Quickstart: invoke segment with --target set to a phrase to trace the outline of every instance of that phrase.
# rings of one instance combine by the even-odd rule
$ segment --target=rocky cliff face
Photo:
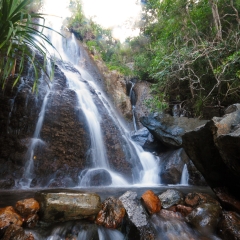
[[[46,106],[44,119],[40,133],[41,140],[36,145],[34,151],[34,169],[32,178],[31,187],[68,187],[77,186],[79,179],[79,174],[83,169],[92,167],[92,163],[89,151],[91,145],[88,127],[86,120],[81,108],[76,107],[77,97],[75,92],[67,88],[67,81],[65,76],[58,66],[55,64],[55,74],[52,88],[49,94]],[[30,72],[25,71],[17,87],[12,89],[12,85],[14,78],[9,80],[9,82],[5,89],[0,91],[0,127],[2,130],[0,134],[0,188],[9,188],[14,187],[23,176],[26,168],[26,164],[29,159],[29,150],[44,99],[48,89],[43,78],[43,83],[39,85],[39,91],[37,95],[31,91],[33,83],[33,79]],[[101,125],[104,137],[109,162],[112,170],[122,173],[131,183],[131,165],[128,161],[130,158],[128,153],[124,147],[125,142],[120,133],[118,128],[102,104],[94,90],[90,89],[92,92],[94,101],[102,117]],[[40,56],[37,57],[42,60]]]

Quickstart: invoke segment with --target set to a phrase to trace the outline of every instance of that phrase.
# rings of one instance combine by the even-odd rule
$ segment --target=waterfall
[[[188,185],[189,173],[188,174],[187,164],[184,164],[184,165],[181,178],[180,184],[183,185]]]
[[[136,117],[135,106],[136,102],[135,95],[133,89],[134,85],[135,85],[134,83],[130,81],[131,85],[131,88],[129,94],[130,99],[132,106],[132,110],[133,120],[134,130],[137,131],[138,129],[137,130]]]
[[[57,50],[49,49],[50,54],[56,58],[56,63],[66,77],[68,89],[75,92],[77,99],[75,108],[81,110],[76,112],[79,114],[84,113],[90,136],[90,144],[87,156],[89,164],[87,168],[79,172],[79,184],[75,187],[88,187],[97,185],[92,185],[95,175],[105,178],[105,184],[112,186],[128,186],[132,184],[141,185],[156,185],[161,183],[158,175],[159,169],[159,158],[149,153],[145,152],[142,148],[131,141],[130,132],[116,112],[113,106],[112,106],[100,87],[96,84],[94,78],[91,74],[84,66],[85,59],[82,53],[82,48],[77,41],[74,35],[65,31],[66,39],[59,35],[46,29],[46,34]],[[132,169],[132,183],[120,173],[113,169],[109,161],[109,157],[105,143],[102,126],[103,122],[102,116],[102,112],[106,112],[120,135],[116,136],[120,139],[122,150],[126,157],[126,161],[130,162]],[[40,112],[32,139],[27,152],[27,159],[23,176],[19,183],[22,188],[27,188],[31,186],[31,182],[34,177],[34,161],[36,158],[34,152],[36,148],[46,144],[40,137],[42,128],[44,121],[45,113],[50,93],[55,93],[52,87],[45,92]],[[133,92],[134,83],[132,83],[130,94],[133,106],[133,120],[135,131],[137,129],[135,114],[134,90]],[[56,31],[61,31],[61,24],[58,22],[62,19],[51,17],[51,23]],[[101,102],[101,114],[98,108]],[[58,58],[60,53],[61,59]]]

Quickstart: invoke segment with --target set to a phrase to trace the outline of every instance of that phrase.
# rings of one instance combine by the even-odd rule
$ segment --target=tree
[[[44,36],[43,29],[45,28],[49,28],[43,25],[45,21],[43,15],[43,14],[32,12],[29,11],[29,7],[32,1],[30,0],[1,0],[0,5],[0,79],[3,89],[9,77],[9,76],[15,72],[14,69],[16,65],[16,60],[19,60],[18,71],[18,75],[13,85],[14,86],[19,79],[24,67],[24,62],[27,60],[31,62],[34,69],[35,75],[35,81],[33,86],[33,90],[35,90],[37,86],[38,72],[37,68],[41,69],[47,73],[46,68],[46,61],[48,52],[45,43],[50,45],[54,47],[49,40],[45,34]],[[37,62],[37,61],[34,57],[33,51],[37,51],[44,56],[44,63]],[[43,24],[39,24],[38,20],[43,20]],[[37,30],[40,28],[42,30]]]

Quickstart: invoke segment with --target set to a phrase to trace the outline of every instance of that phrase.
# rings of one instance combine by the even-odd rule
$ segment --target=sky
[[[113,36],[119,40],[123,41],[129,36],[137,36],[139,33],[139,29],[134,28],[134,22],[140,20],[141,12],[141,7],[140,0],[82,0],[84,14],[88,17],[93,19],[96,22],[105,28],[111,28],[113,32]],[[68,5],[69,7],[69,0],[45,0],[45,7],[44,12],[50,14],[62,17],[63,18],[69,16]]]

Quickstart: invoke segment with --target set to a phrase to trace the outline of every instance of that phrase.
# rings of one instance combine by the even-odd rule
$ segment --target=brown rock
[[[176,207],[176,211],[181,213],[184,217],[191,213],[193,209],[192,207],[188,207],[183,205],[177,205]]]
[[[226,189],[222,188],[216,188],[214,189],[213,189],[215,193],[219,199],[221,203],[224,208],[231,211],[235,211],[239,213],[240,215],[240,201],[239,201],[227,192]]]
[[[34,214],[38,212],[40,208],[39,204],[35,199],[31,198],[29,199],[25,199],[17,202],[15,206],[16,211],[20,214],[22,215],[20,216],[26,217],[30,215]]]
[[[114,229],[120,226],[125,215],[125,209],[122,204],[120,200],[113,197],[110,197],[104,201],[102,205],[102,209],[98,214],[96,219],[96,223],[99,225],[102,225],[107,228],[114,228]]]
[[[218,225],[218,231],[220,236],[225,240],[233,240],[240,239],[240,215],[234,212],[223,212],[222,218],[221,219]]]
[[[149,190],[147,191],[143,194],[141,198],[142,198],[143,204],[149,213],[149,214],[153,214],[159,212],[161,209],[161,202],[157,195],[155,195],[153,191]]]
[[[13,208],[14,207],[9,206],[8,207],[2,208],[0,210],[0,232],[3,232],[6,228],[12,224],[14,224],[18,226],[21,226],[23,222],[21,216],[18,215]]]
[[[33,233],[30,233],[26,235],[24,240],[34,240],[35,239],[33,235],[31,234]]]
[[[36,214],[32,214],[28,216],[24,219],[24,225],[29,228],[34,228],[36,225],[39,219],[39,216]]]
[[[166,219],[172,219],[170,218],[178,219],[182,219],[182,215],[180,213],[167,210],[163,209],[157,214],[160,216]]]
[[[177,207],[178,206],[174,205],[170,207],[165,210],[176,212],[177,212]]]
[[[199,204],[206,203],[210,203],[218,205],[220,205],[219,202],[207,194],[203,193],[199,193],[193,192],[195,193],[190,193],[186,195],[185,201],[186,205],[188,205],[192,207],[195,207],[199,205]]]
[[[24,234],[24,229],[21,227],[14,224],[11,224],[6,230],[5,234],[4,235],[3,240],[24,240],[25,232]]]

